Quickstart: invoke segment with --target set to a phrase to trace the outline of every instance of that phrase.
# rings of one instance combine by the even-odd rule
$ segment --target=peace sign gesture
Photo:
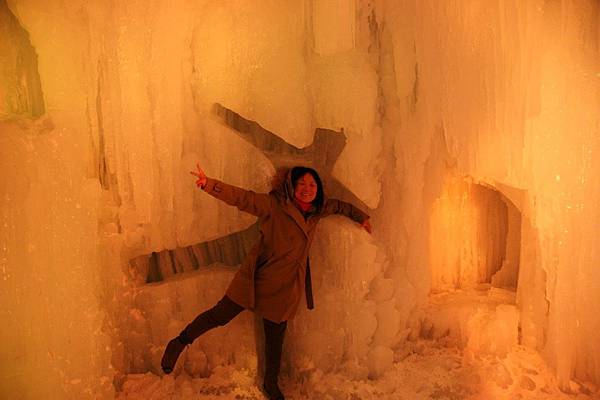
[[[207,176],[206,175],[199,165],[199,163],[196,163],[196,165],[197,171],[190,171],[191,174],[197,177],[196,183],[197,187],[199,187],[203,188],[206,184],[207,180]]]

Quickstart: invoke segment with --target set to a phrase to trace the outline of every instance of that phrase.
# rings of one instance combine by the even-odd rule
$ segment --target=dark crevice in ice
[[[241,264],[258,237],[258,225],[256,222],[247,229],[209,241],[173,250],[165,250],[138,257],[131,261],[137,275],[147,283],[160,282],[175,274],[193,271],[217,263],[232,266]]]
[[[416,111],[416,107],[418,100],[419,77],[419,66],[418,62],[415,62],[415,68],[414,66],[415,72],[413,86],[412,92],[411,107],[412,111],[414,112]]]
[[[37,118],[45,114],[45,108],[38,66],[37,54],[30,41],[28,32],[23,28],[15,16],[10,10],[5,0],[0,0],[0,50],[0,87],[4,88],[0,101],[0,120],[23,118]]]
[[[103,72],[99,61],[98,70],[97,86],[96,107],[98,130],[98,141],[99,145],[98,152],[98,174],[101,185],[104,190],[109,190],[110,188],[109,182],[110,178],[106,161],[105,148],[104,127],[103,120],[102,99],[101,95],[102,91],[103,77]]]
[[[380,29],[376,14],[375,9],[371,9],[368,17],[367,18],[369,27],[370,39],[370,44],[368,49],[369,53],[372,53],[378,55],[381,47],[380,33]]]
[[[111,169],[107,158],[106,139],[105,116],[105,108],[104,104],[106,100],[105,92],[107,87],[107,83],[105,79],[105,69],[100,59],[98,60],[97,71],[97,82],[95,104],[96,117],[97,123],[98,147],[92,146],[95,153],[94,162],[97,176],[103,190],[107,191],[111,194],[111,199],[115,206],[121,205],[121,198],[119,192],[119,188],[117,176]],[[116,222],[119,232],[122,232],[118,218]],[[107,106],[108,111],[110,114],[110,106]]]
[[[350,202],[363,209],[368,210],[367,205],[338,180],[332,176],[332,170],[346,144],[346,138],[343,129],[339,132],[333,130],[321,128],[316,129],[312,144],[307,147],[300,149],[286,142],[279,136],[267,130],[254,121],[248,120],[231,110],[216,103],[214,110],[217,115],[242,138],[260,150],[273,165],[276,170],[282,167],[288,167],[296,165],[305,165],[313,167],[318,171],[323,182],[327,195],[333,197]]]
[[[332,175],[332,170],[346,143],[345,133],[321,128],[316,129],[313,143],[307,147],[300,149],[288,143],[278,135],[269,131],[256,122],[247,119],[235,112],[219,104],[214,104],[213,111],[221,120],[242,138],[262,152],[273,165],[275,169],[297,165],[307,165],[315,168],[319,173],[328,196],[350,202],[364,210],[369,209],[362,201]],[[146,282],[158,282],[173,274],[194,270],[215,263],[220,263],[232,266],[239,265],[258,237],[258,228],[256,224],[244,230],[210,241],[183,248],[163,251],[141,256],[130,261],[139,277],[140,273]]]

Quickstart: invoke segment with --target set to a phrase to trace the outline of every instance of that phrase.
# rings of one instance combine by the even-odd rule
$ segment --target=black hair
[[[322,182],[317,172],[313,169],[308,167],[302,166],[294,166],[291,171],[291,177],[292,189],[295,189],[297,181],[308,173],[312,176],[315,181],[317,185],[317,191],[316,196],[312,203],[316,208],[317,212],[320,212],[323,206],[324,200],[324,191]]]

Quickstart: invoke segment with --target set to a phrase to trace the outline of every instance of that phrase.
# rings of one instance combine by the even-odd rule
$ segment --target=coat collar
[[[293,218],[296,223],[301,229],[306,236],[308,237],[309,226],[307,222],[302,214],[293,203],[289,198],[285,203],[284,211]]]

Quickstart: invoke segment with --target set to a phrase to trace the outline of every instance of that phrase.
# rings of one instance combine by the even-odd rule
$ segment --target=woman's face
[[[301,201],[306,202],[312,202],[316,197],[318,187],[316,182],[313,177],[310,173],[306,173],[306,174],[299,178],[296,182],[294,189],[294,194],[295,198]]]

